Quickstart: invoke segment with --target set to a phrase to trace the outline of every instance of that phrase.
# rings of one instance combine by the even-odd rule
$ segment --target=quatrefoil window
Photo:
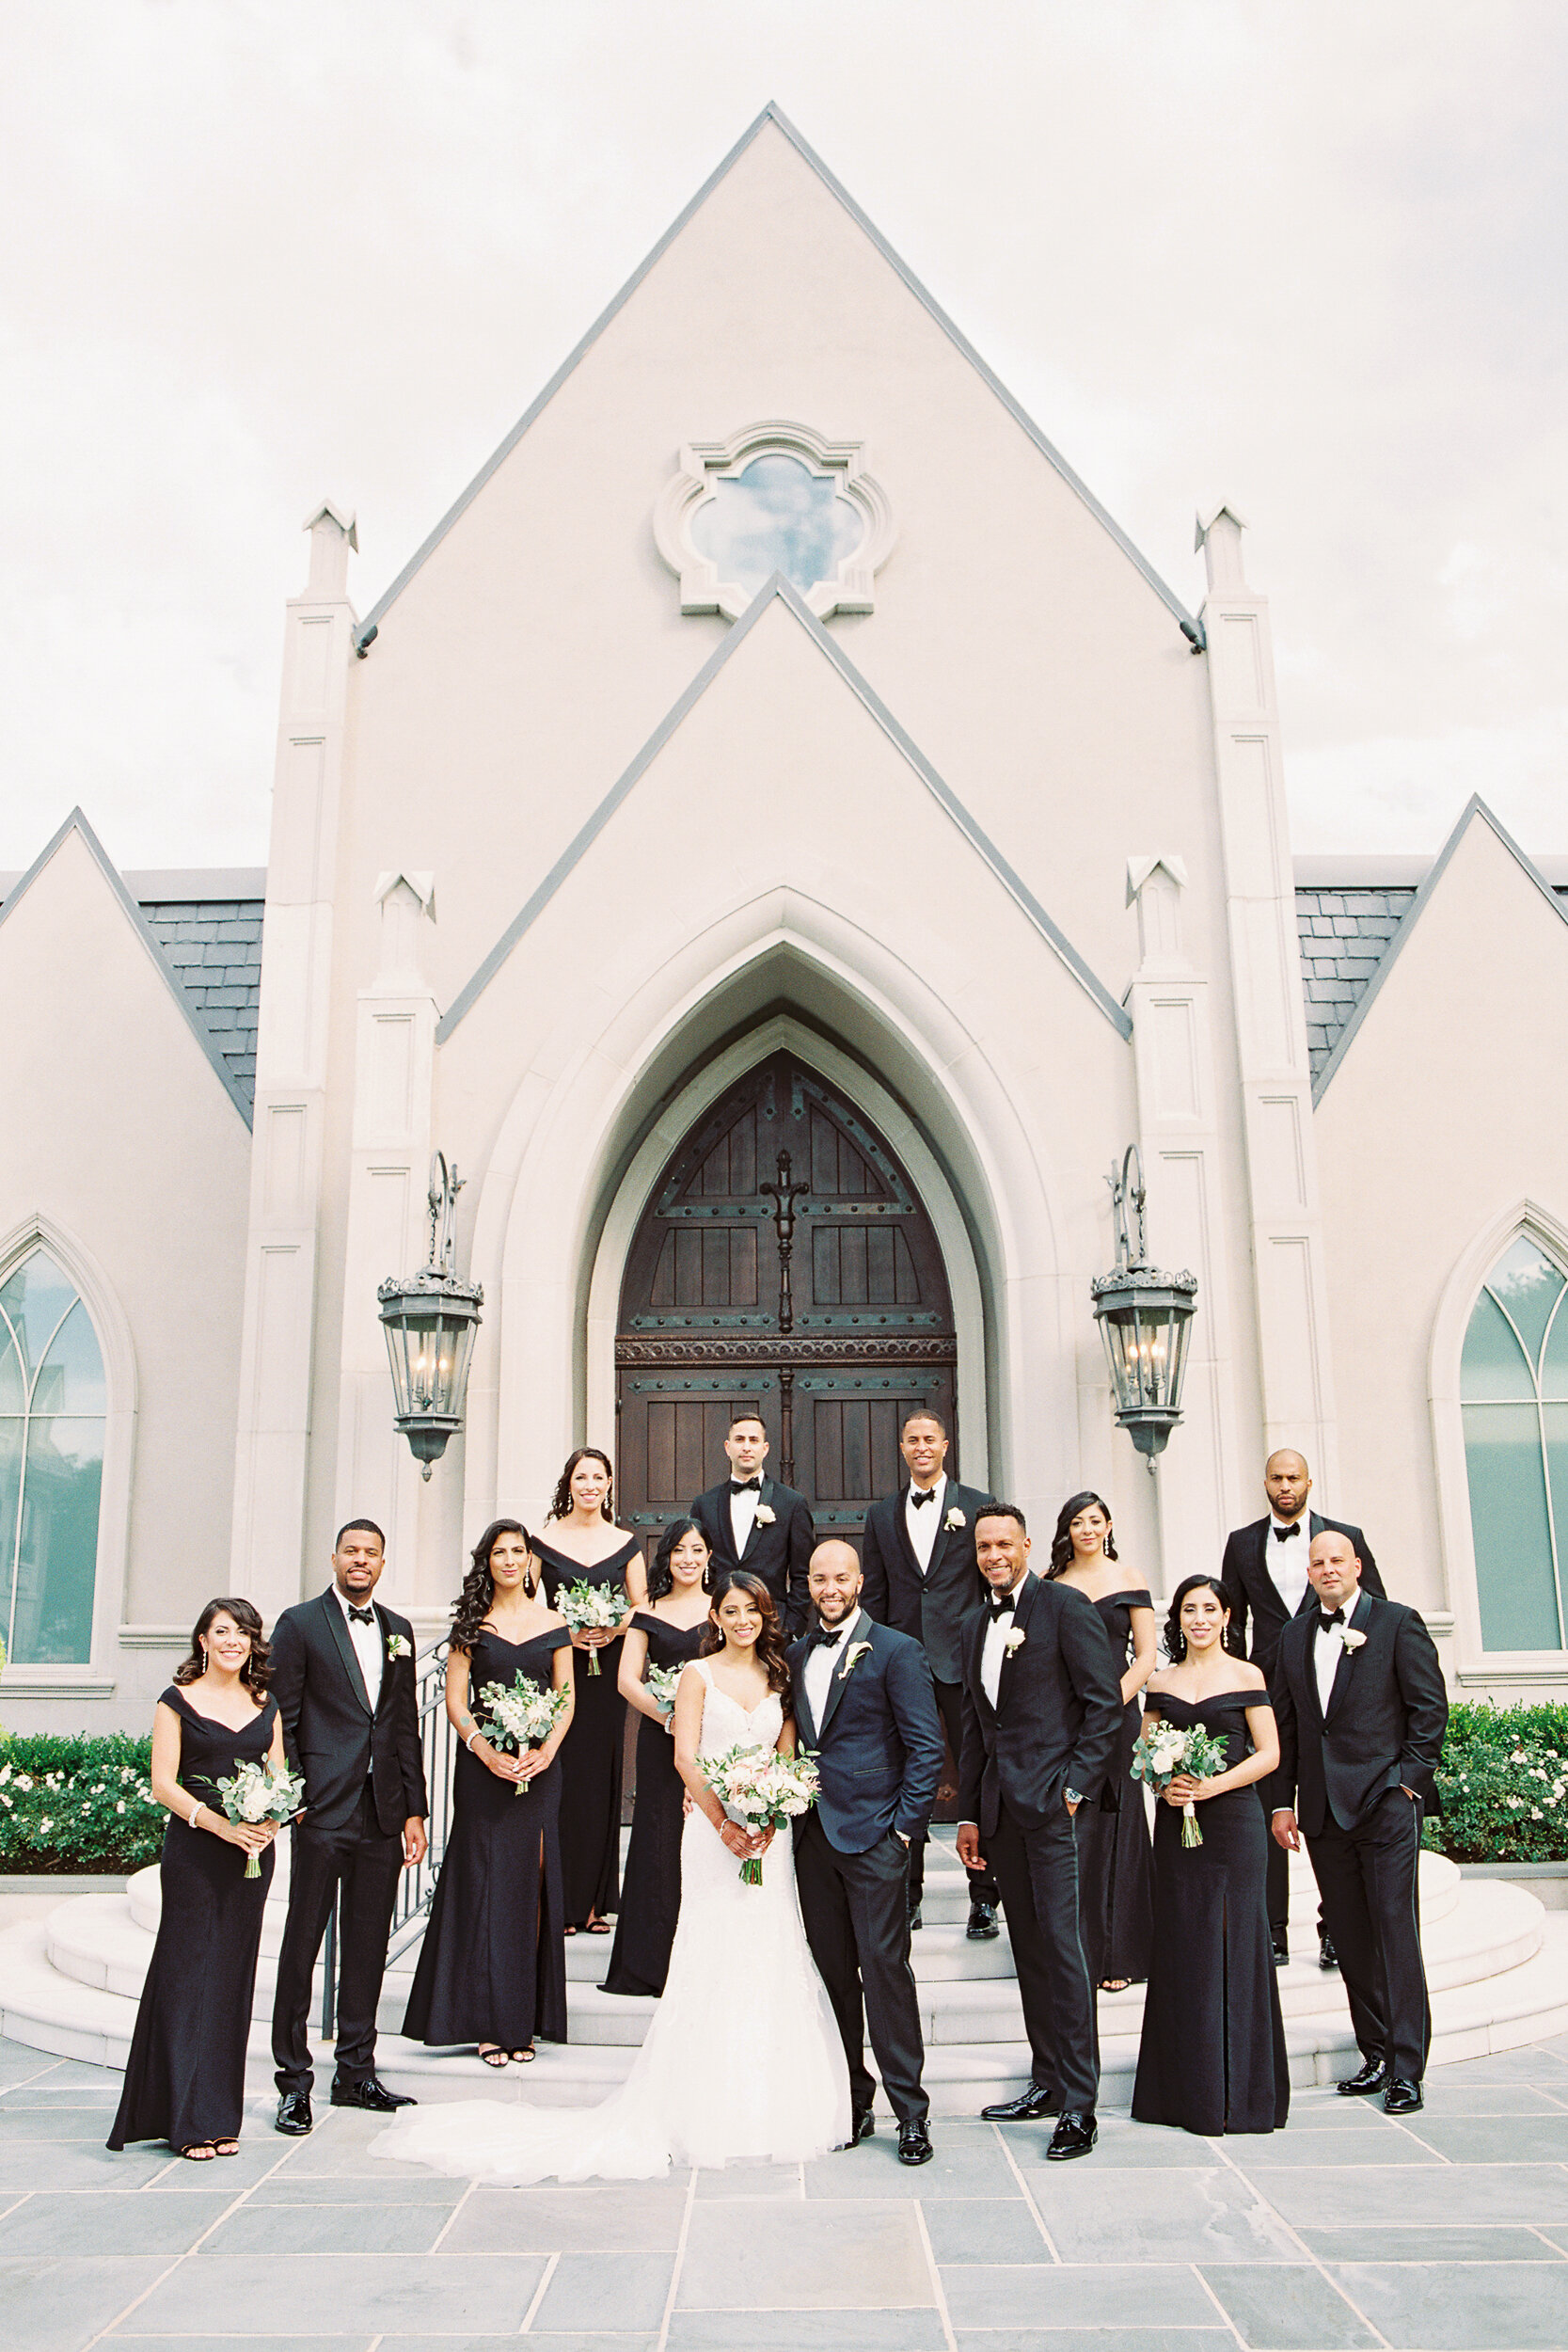
[[[775,421],[751,426],[723,444],[690,444],[681,451],[680,469],[661,495],[655,516],[656,537],[665,561],[680,579],[683,613],[721,612],[735,620],[775,571],[789,579],[817,617],[874,610],[874,575],[892,547],[894,532],[886,496],[862,465],[862,444],[829,442],[807,427]]]

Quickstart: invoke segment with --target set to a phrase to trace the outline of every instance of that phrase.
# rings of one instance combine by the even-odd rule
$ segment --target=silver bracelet
[[[203,1801],[197,1801],[191,1813],[187,1818],[187,1824],[194,1830],[198,1817],[204,1808]]]
[[[474,1741],[483,1736],[482,1731],[477,1726],[465,1742],[466,1750],[471,1753]]]

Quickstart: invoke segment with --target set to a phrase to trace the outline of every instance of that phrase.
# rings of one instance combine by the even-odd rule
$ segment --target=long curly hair
[[[698,1521],[689,1516],[684,1516],[672,1522],[663,1534],[648,1569],[648,1594],[650,1604],[668,1595],[673,1590],[673,1554],[689,1534],[695,1532],[708,1549],[707,1539]],[[704,1579],[705,1584],[706,1569],[705,1565]]]
[[[725,1635],[716,1620],[717,1610],[728,1591],[741,1589],[754,1600],[762,1618],[762,1628],[755,1647],[755,1655],[764,1668],[768,1690],[780,1695],[788,1710],[792,1683],[784,1637],[771,1593],[764,1581],[752,1572],[738,1569],[729,1572],[721,1590],[713,1596],[709,1623],[701,1642],[700,1656],[714,1656],[725,1646]]]
[[[202,1642],[218,1613],[227,1613],[251,1642],[250,1654],[240,1671],[240,1677],[261,1705],[271,1677],[271,1646],[264,1637],[261,1617],[252,1603],[240,1597],[219,1597],[209,1600],[198,1616],[192,1632],[190,1653],[174,1670],[173,1682],[183,1688],[198,1680],[207,1669]]]
[[[576,1449],[569,1454],[557,1485],[546,1518],[546,1523],[565,1518],[573,1508],[570,1481],[576,1469],[584,1458],[595,1459],[603,1466],[610,1483],[601,1509],[602,1518],[614,1525],[614,1515],[612,1505],[614,1484],[613,1467],[608,1454],[598,1448],[588,1446]]]
[[[1187,1655],[1187,1643],[1180,1628],[1180,1613],[1185,1597],[1196,1589],[1208,1588],[1214,1593],[1229,1618],[1222,1637],[1222,1647],[1229,1655],[1240,1658],[1244,1652],[1236,1624],[1234,1597],[1221,1579],[1212,1574],[1196,1573],[1182,1580],[1173,1594],[1162,1637],[1166,1657],[1174,1663],[1180,1663]]]
[[[1106,1559],[1115,1561],[1118,1556],[1115,1543],[1110,1507],[1099,1494],[1091,1490],[1083,1490],[1069,1497],[1061,1508],[1053,1538],[1046,1576],[1048,1580],[1058,1578],[1074,1558],[1070,1529],[1073,1518],[1092,1506],[1100,1509],[1108,1523],[1102,1549]]]
[[[454,1606],[448,1645],[465,1652],[470,1651],[495,1599],[495,1583],[489,1567],[495,1542],[504,1534],[520,1534],[530,1547],[530,1569],[525,1571],[525,1585],[531,1597],[538,1590],[539,1569],[531,1552],[531,1538],[521,1521],[504,1517],[488,1525],[473,1549],[470,1565]]]

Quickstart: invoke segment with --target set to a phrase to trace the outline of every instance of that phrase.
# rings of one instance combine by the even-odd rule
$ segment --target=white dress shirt
[[[1016,1604],[1025,1594],[1028,1580],[1034,1572],[1027,1569],[1011,1595],[1015,1603],[1015,1613],[1002,1613],[991,1618],[987,1627],[981,1654],[980,1668],[982,1686],[994,1712],[998,1703],[1000,1676],[1006,1651],[1006,1642],[1016,1624]]]
[[[803,1692],[810,1708],[814,1725],[819,1734],[833,1676],[842,1668],[847,1650],[855,1639],[861,1638],[859,1630],[863,1612],[857,1611],[839,1630],[836,1643],[818,1643],[812,1648],[804,1664],[801,1679]]]
[[[1307,1566],[1310,1549],[1309,1521],[1306,1515],[1296,1524],[1298,1533],[1282,1540],[1275,1531],[1287,1524],[1273,1518],[1272,1513],[1269,1529],[1265,1539],[1266,1558],[1269,1574],[1290,1615],[1293,1616],[1299,1608],[1308,1583]]]
[[[944,1473],[939,1473],[929,1491],[931,1500],[915,1508],[913,1499],[916,1489],[912,1480],[906,1493],[904,1514],[911,1545],[922,1578],[927,1574],[942,1524],[947,1482]]]
[[[1325,1718],[1330,1698],[1343,1648],[1338,1637],[1341,1628],[1325,1623],[1323,1613],[1320,1610],[1317,1620],[1314,1661],[1321,1709]]]
[[[348,1632],[364,1680],[367,1696],[373,1714],[378,1705],[384,1663],[384,1647],[381,1625],[372,1603],[352,1603],[334,1581],[332,1591],[344,1614]],[[369,1606],[372,1613],[372,1623],[356,1622],[348,1615],[351,1607]]]
[[[741,1558],[752,1534],[760,1500],[760,1489],[751,1489],[740,1493],[731,1492],[729,1499],[734,1549],[737,1561]]]

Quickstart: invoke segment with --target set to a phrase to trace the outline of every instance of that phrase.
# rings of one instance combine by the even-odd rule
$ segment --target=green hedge
[[[0,1873],[129,1873],[158,1858],[166,1815],[151,1795],[149,1781],[150,1740],[124,1736],[16,1734],[0,1742]]]
[[[1437,1778],[1444,1813],[1427,1822],[1423,1843],[1459,1862],[1540,1862],[1568,1859],[1568,1705],[1496,1708],[1485,1704],[1453,1706]]]

